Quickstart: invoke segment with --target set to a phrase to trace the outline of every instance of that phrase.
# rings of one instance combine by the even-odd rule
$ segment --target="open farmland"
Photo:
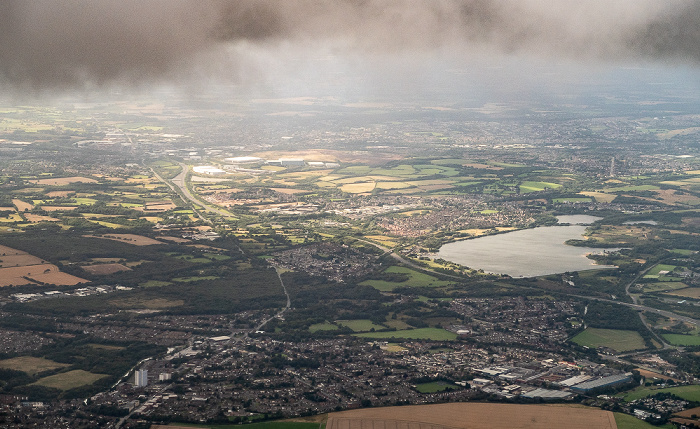
[[[112,240],[123,242],[134,245],[139,246],[145,246],[157,244],[163,244],[160,241],[152,239],[151,238],[133,234],[107,234],[109,235],[97,236],[85,236],[87,237],[91,237]]]
[[[42,179],[30,181],[30,182],[38,185],[47,186],[45,185],[54,186],[59,186],[68,185],[74,183],[97,183],[97,180],[91,178],[81,177],[65,177],[61,178],[52,178]]]
[[[26,254],[4,255],[0,256],[0,268],[13,267],[23,266],[44,264],[46,262],[41,259],[37,257],[24,253]]]
[[[21,212],[32,210],[35,206],[33,204],[27,203],[19,199],[13,199],[12,202],[20,213]]]
[[[681,297],[693,298],[696,299],[700,299],[700,287],[685,287],[684,288],[685,284],[680,283],[682,289],[679,289],[669,293],[667,294]],[[667,282],[670,283],[676,283],[674,282]]]
[[[56,266],[51,264],[42,264],[38,265],[33,265],[14,267],[0,268],[0,287],[5,286],[44,283],[58,285],[75,285],[80,283],[87,282],[87,280],[68,274],[60,272]]]
[[[561,407],[536,405],[479,403],[455,403],[445,404],[410,406],[362,409],[329,414],[327,429],[369,429],[432,428],[481,429],[485,427],[495,429],[547,429],[556,428],[583,429],[617,429],[613,413],[599,409],[578,407]]]

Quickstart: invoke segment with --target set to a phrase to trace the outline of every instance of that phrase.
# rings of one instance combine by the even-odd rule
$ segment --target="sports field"
[[[69,364],[60,363],[42,358],[27,356],[22,356],[0,361],[0,368],[10,369],[24,372],[30,375],[33,375],[45,371],[66,367]]]
[[[81,370],[75,370],[58,374],[42,378],[33,384],[47,387],[56,388],[62,390],[67,390],[91,384],[98,380],[108,376],[103,374],[96,374]]]
[[[600,347],[607,347],[619,352],[623,352],[632,350],[643,349],[646,347],[643,339],[636,331],[588,328],[576,336],[571,340],[579,345],[593,348]]]

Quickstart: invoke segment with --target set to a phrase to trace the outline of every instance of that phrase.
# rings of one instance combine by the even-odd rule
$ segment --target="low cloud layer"
[[[536,58],[561,58],[582,63],[652,61],[700,64],[700,2],[689,0],[658,1],[654,0],[583,0],[579,2],[530,0],[208,0],[3,0],[0,4],[0,81],[4,87],[19,90],[83,89],[113,85],[132,85],[192,79],[196,76],[234,75],[246,57],[239,54],[248,46],[288,54],[296,49],[307,52],[319,46],[332,54],[375,57],[392,54],[440,54],[468,60],[506,54],[516,54]]]

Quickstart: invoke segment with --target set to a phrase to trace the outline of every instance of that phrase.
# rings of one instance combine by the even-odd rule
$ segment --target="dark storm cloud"
[[[587,61],[668,60],[700,63],[700,4],[694,1],[604,0],[560,1],[525,0],[230,0],[3,0],[0,4],[0,79],[16,89],[84,88],[187,78],[190,74],[235,69],[240,59],[230,46],[261,46],[273,53],[278,49],[292,50],[312,46],[326,46],[336,54],[371,54],[439,52],[464,57],[514,53],[537,57],[580,59]]]

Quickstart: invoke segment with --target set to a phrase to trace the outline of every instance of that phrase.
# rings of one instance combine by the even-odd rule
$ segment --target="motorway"
[[[191,203],[201,206],[207,213],[211,213],[226,217],[231,217],[232,215],[230,212],[214,207],[200,200],[190,192],[186,184],[186,177],[190,167],[183,163],[179,163],[182,169],[181,172],[170,181],[165,180],[152,169],[151,170],[159,180],[167,184],[175,191],[175,186],[179,191],[179,193]],[[202,219],[211,224],[211,221],[195,210],[195,213]]]
[[[152,169],[151,170],[158,179],[169,186],[175,192],[174,184],[190,202],[204,207],[207,213],[215,213],[224,216],[231,216],[230,213],[211,207],[203,203],[193,196],[187,188],[185,183],[188,167],[184,164],[180,163],[182,169],[181,173],[172,180],[172,184],[161,177]],[[250,330],[244,335],[236,338],[232,338],[233,343],[237,343],[250,334],[261,330],[267,323],[276,318],[281,318],[291,307],[291,298],[285,285],[281,277],[281,273],[279,267],[274,267],[278,278],[286,298],[286,306],[274,315],[264,320],[259,324]],[[172,383],[159,388],[156,392],[152,393],[148,399],[142,404],[134,409],[127,415],[121,418],[114,427],[119,428],[134,414],[143,411],[154,400],[157,395],[161,394],[172,386]],[[175,356],[182,355],[186,355],[188,351],[193,351],[192,345],[178,352]],[[130,371],[135,370],[139,365],[148,360],[152,359],[152,356],[144,359],[134,366]],[[213,222],[195,210],[195,213],[203,220],[209,223]],[[129,372],[112,387],[113,388],[128,376]]]

